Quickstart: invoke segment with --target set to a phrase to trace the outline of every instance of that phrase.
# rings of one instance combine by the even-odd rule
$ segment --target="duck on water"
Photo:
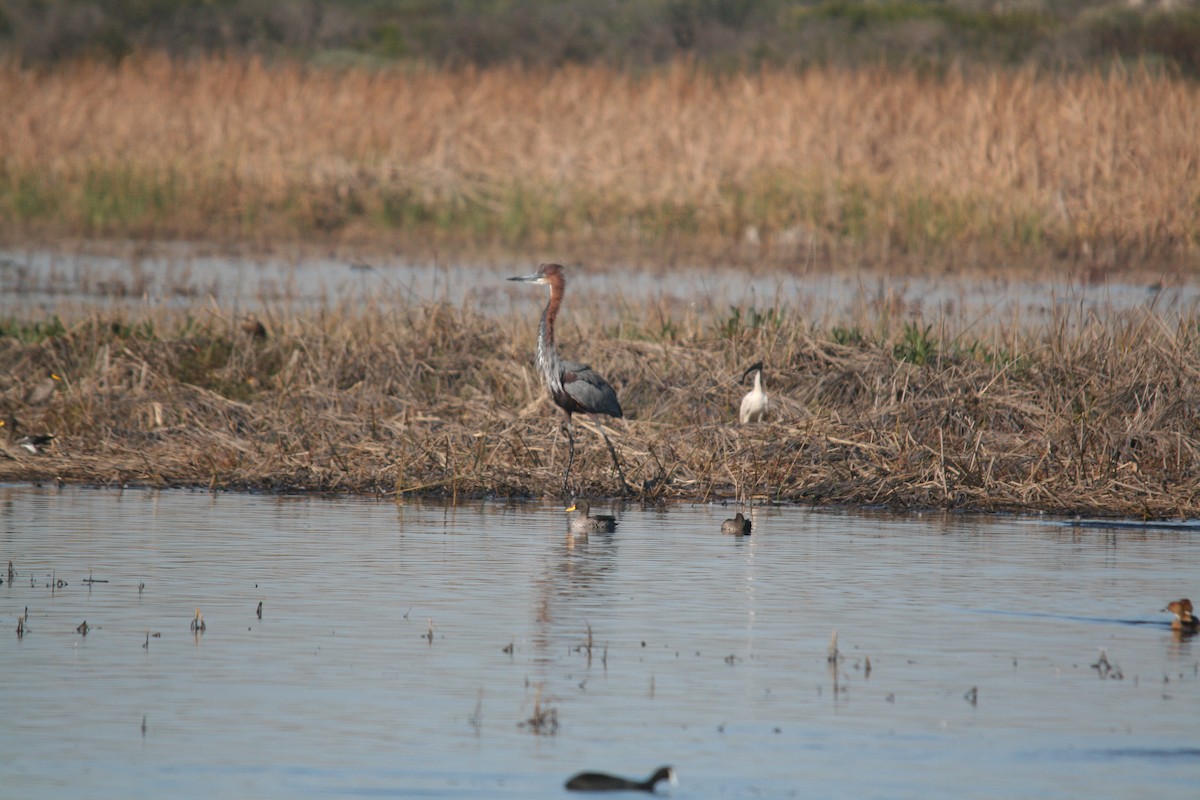
[[[566,782],[565,786],[569,791],[641,791],[653,793],[658,782],[666,780],[674,787],[678,782],[674,769],[669,766],[663,766],[647,779],[643,781],[635,781],[617,776],[596,772],[585,772],[575,775]]]
[[[569,518],[569,526],[571,531],[577,533],[600,532],[613,532],[616,527],[616,517],[609,515],[590,515],[590,504],[585,500],[578,500],[565,510],[569,514],[575,514]]]
[[[1182,598],[1168,604],[1164,610],[1174,615],[1171,625],[1172,630],[1188,635],[1195,634],[1198,629],[1197,620],[1193,613],[1194,609],[1191,601],[1187,598]]]
[[[752,526],[751,520],[745,516],[742,512],[738,512],[734,518],[725,520],[722,524],[721,530],[723,534],[742,535],[750,535]]]

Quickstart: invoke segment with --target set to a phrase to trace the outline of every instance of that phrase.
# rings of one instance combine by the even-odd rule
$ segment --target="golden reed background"
[[[603,231],[642,235],[656,227],[736,242],[850,238],[898,249],[967,244],[1109,254],[1111,258],[1191,259],[1200,241],[1200,85],[1151,73],[1040,75],[1028,71],[934,78],[887,70],[774,72],[718,77],[687,65],[639,76],[597,67],[539,71],[505,68],[462,72],[333,70],[226,60],[177,61],[149,55],[112,67],[88,62],[50,71],[0,67],[0,172],[10,220],[83,232],[182,235],[277,232],[296,226],[361,237],[406,224],[523,238]],[[125,209],[110,197],[114,183],[144,200]],[[36,199],[30,212],[19,198],[31,191]]]

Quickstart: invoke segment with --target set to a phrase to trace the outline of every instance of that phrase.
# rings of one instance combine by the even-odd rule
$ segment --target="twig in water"
[[[832,633],[830,642],[827,653],[827,662],[832,665],[836,665],[839,659],[838,640],[838,634],[835,628]]]
[[[528,720],[518,723],[518,727],[527,727],[537,735],[553,735],[557,732],[558,726],[557,709],[552,707],[542,708],[540,704],[541,686],[539,686],[536,694],[533,714]]]
[[[1104,648],[1100,648],[1100,654],[1097,662],[1090,664],[1092,668],[1097,670],[1098,676],[1102,678],[1106,677],[1118,680],[1123,679],[1123,674],[1119,666],[1113,664],[1108,660],[1106,652]]]
[[[484,691],[481,687],[478,694],[477,700],[473,714],[469,717],[468,721],[477,734],[481,733],[482,721],[482,700],[484,695]]]

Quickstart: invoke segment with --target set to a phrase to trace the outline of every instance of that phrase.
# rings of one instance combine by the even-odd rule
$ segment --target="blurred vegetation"
[[[149,0],[0,0],[0,55],[25,65],[46,64],[82,57],[121,59],[137,51],[160,50],[182,57],[219,53],[306,60],[337,65],[426,64],[436,66],[604,64],[637,69],[664,64],[685,56],[721,71],[768,66],[895,64],[936,70],[954,65],[1073,67],[1136,61],[1194,77],[1200,74],[1200,8],[1195,0],[1008,0],[815,0],[451,0]]]

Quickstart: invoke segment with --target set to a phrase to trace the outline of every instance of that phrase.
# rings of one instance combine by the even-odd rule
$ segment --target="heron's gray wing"
[[[565,393],[578,405],[580,410],[589,413],[601,413],[620,419],[623,414],[614,389],[606,380],[596,373],[587,365],[565,360],[562,364],[563,370],[562,383]]]

